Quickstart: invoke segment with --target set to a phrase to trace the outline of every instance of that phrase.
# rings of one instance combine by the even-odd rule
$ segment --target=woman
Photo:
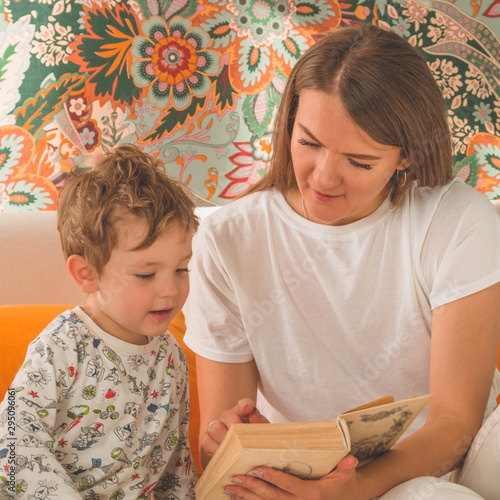
[[[271,422],[333,419],[341,412],[389,393],[398,399],[432,393],[428,412],[416,420],[406,435],[392,450],[366,466],[353,469],[354,460],[348,458],[333,472],[319,481],[306,481],[260,466],[253,475],[236,476],[225,492],[237,499],[282,498],[368,499],[383,495],[384,500],[418,498],[500,498],[500,488],[493,483],[495,475],[477,482],[477,457],[446,478],[436,479],[457,468],[485,417],[491,414],[496,393],[492,388],[500,333],[500,221],[488,199],[452,176],[452,156],[443,98],[424,60],[397,34],[360,24],[333,32],[310,49],[295,66],[285,90],[277,118],[272,169],[245,197],[216,212],[200,229],[195,253],[187,343],[197,354],[203,447],[209,459],[233,421],[260,421],[254,403]],[[499,416],[491,416],[480,444],[500,435]],[[478,493],[455,483],[480,482]],[[500,468],[498,451],[496,463],[485,457],[480,464]]]

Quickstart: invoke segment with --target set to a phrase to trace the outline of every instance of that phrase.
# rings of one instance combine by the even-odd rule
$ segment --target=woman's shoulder
[[[468,185],[461,178],[454,178],[451,182],[443,186],[429,188],[413,186],[409,193],[409,208],[421,215],[428,213],[433,216],[462,217],[468,214],[494,217],[496,215],[496,211],[492,204],[485,195]]]
[[[274,202],[274,197],[278,194],[273,190],[264,190],[255,192],[237,199],[219,208],[203,219],[202,224],[205,226],[222,226],[230,224],[247,223],[252,220],[261,219],[263,213],[268,212],[271,206]]]

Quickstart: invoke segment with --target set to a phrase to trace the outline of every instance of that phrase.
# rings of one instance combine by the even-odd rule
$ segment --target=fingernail
[[[219,421],[218,419],[211,421],[208,425],[207,432],[210,433],[211,427],[213,424]]]
[[[231,482],[236,485],[243,485],[243,480],[241,478],[235,477],[233,478],[231,478]]]
[[[224,494],[232,496],[236,494],[236,492],[235,491],[230,489],[224,488],[223,492]]]
[[[253,470],[249,472],[249,475],[260,478],[263,478],[264,476],[264,475],[263,471],[259,470]]]

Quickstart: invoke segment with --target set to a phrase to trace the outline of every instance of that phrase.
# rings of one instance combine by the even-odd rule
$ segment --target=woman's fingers
[[[232,410],[235,414],[240,417],[242,422],[251,422],[251,420],[255,420],[259,422],[267,421],[259,412],[254,401],[248,398],[244,398],[235,405]]]
[[[210,436],[215,442],[220,444],[225,436],[228,430],[228,426],[220,419],[216,419],[210,423],[207,429],[207,432]]]
[[[226,495],[235,496],[246,500],[261,499],[277,499],[290,500],[299,498],[303,499],[307,498],[307,489],[310,485],[310,483],[305,482],[296,477],[268,467],[260,467],[251,471],[246,475],[239,475],[232,478],[233,485],[227,485],[224,491]],[[230,494],[233,490],[234,495]]]
[[[266,474],[266,478],[261,477],[261,469],[250,472],[247,476],[236,476],[232,478],[233,485],[227,485],[224,489],[224,493],[232,497],[247,500],[277,499],[284,500],[289,500],[301,498],[294,495],[278,487],[272,481],[274,474]],[[293,480],[295,477],[286,475]],[[286,483],[288,478],[282,478]],[[250,475],[255,472],[254,476]],[[279,471],[273,471],[279,473]]]
[[[231,480],[233,484],[225,487],[224,493],[236,499],[253,500],[259,499],[288,500],[306,500],[310,498],[324,499],[341,498],[350,498],[350,492],[355,484],[357,459],[350,454],[340,462],[335,470],[321,479],[308,481],[269,467],[256,467],[246,475],[233,476]]]
[[[249,422],[249,415],[256,411],[255,404],[251,399],[246,398],[239,401],[232,409],[222,412],[220,416],[209,424],[200,441],[202,449],[209,455],[213,455],[225,436],[232,423],[242,423]]]
[[[220,420],[218,419],[213,421],[209,424],[207,429],[202,436],[200,442],[202,448],[208,455],[212,456],[215,452],[219,446],[228,430],[227,426]]]
[[[201,439],[201,445],[203,450],[209,455],[213,455],[225,436],[231,425],[235,423],[266,423],[269,421],[262,416],[256,407],[254,401],[248,398],[244,398],[237,403],[232,409],[222,412],[218,418],[209,424]]]
[[[354,456],[349,454],[349,455],[345,456],[336,466],[336,470],[348,470],[354,468],[358,465],[358,461]]]

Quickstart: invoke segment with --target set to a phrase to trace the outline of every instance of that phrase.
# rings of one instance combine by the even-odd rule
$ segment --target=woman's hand
[[[362,497],[355,494],[357,481],[355,468],[357,464],[356,458],[348,454],[331,473],[318,480],[303,480],[283,472],[267,467],[258,467],[254,469],[247,475],[237,475],[232,478],[232,484],[225,487],[224,493],[235,499],[256,500],[260,499],[285,500],[330,500],[334,498],[338,500],[355,500]]]
[[[210,423],[207,429],[202,436],[201,441],[201,447],[209,456],[213,455],[225,436],[232,423],[268,423],[269,421],[260,414],[254,402],[250,398],[246,398],[239,401],[232,409],[222,412],[218,418]]]

